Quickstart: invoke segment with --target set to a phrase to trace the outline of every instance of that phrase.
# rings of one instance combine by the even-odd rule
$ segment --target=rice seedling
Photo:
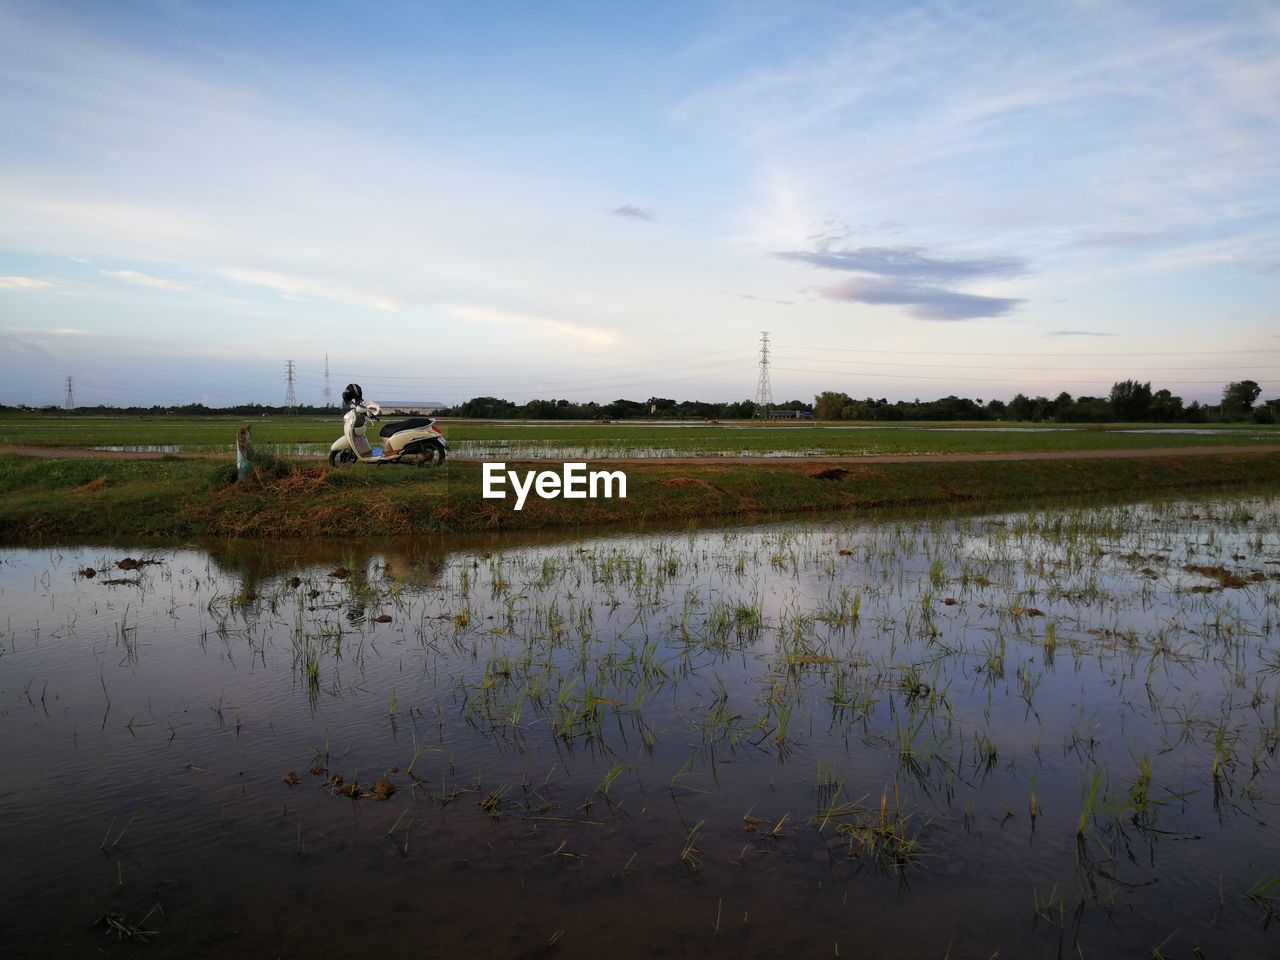
[[[927,853],[919,836],[923,824],[916,826],[912,822],[915,818],[904,806],[898,785],[894,783],[891,790],[886,785],[877,807],[866,807],[863,800],[831,804],[810,818],[810,824],[821,830],[834,822],[837,835],[844,841],[847,858],[865,861],[881,869],[900,874],[919,863]]]
[[[1033,926],[1041,922],[1051,927],[1055,926],[1062,928],[1065,924],[1065,903],[1063,895],[1055,884],[1047,895],[1041,898],[1037,890],[1033,889]]]
[[[593,792],[593,796],[597,795],[602,797],[608,802],[610,790],[617,778],[620,776],[624,769],[622,763],[615,763],[604,776]]]
[[[1091,776],[1082,793],[1082,802],[1077,824],[1076,835],[1081,838],[1084,836],[1087,825],[1095,813],[1099,797],[1099,792],[1103,771],[1100,766],[1095,765]]]
[[[1269,926],[1270,922],[1280,916],[1280,874],[1271,876],[1265,875],[1258,878],[1248,889],[1245,893],[1245,897],[1263,910],[1263,927]]]
[[[502,784],[494,790],[485,794],[479,802],[480,808],[492,818],[496,819],[501,816],[503,800],[509,791],[508,785]]]
[[[682,843],[680,851],[680,861],[693,873],[697,873],[701,870],[702,862],[700,853],[695,844],[697,836],[705,823],[705,819],[699,821],[687,832]]]

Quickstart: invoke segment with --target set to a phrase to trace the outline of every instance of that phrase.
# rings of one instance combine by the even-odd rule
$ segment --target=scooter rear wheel
[[[422,440],[410,445],[404,451],[405,457],[414,456],[413,462],[420,468],[431,468],[445,461],[445,450],[442,444],[435,440]]]

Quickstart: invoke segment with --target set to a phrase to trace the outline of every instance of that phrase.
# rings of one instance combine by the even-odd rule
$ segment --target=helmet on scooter
[[[342,396],[344,407],[359,403],[363,401],[362,389],[359,384],[349,383],[343,391]]]

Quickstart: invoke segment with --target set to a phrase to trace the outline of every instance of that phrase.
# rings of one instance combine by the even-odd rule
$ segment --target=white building
[[[428,416],[449,405],[436,401],[378,401],[384,414],[417,415]]]

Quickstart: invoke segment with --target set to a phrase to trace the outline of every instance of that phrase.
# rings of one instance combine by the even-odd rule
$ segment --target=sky
[[[334,399],[351,380],[373,399],[456,402],[470,397],[742,400],[756,394],[761,333],[770,333],[772,398],[810,400],[821,390],[895,399],[1108,393],[1113,381],[1134,378],[1201,402],[1218,400],[1227,381],[1258,380],[1265,400],[1280,394],[1280,6],[1273,2],[899,2],[391,3],[0,0],[0,403],[61,404],[71,376],[77,404],[283,403],[287,361],[294,360],[298,401],[323,403],[326,355]]]

